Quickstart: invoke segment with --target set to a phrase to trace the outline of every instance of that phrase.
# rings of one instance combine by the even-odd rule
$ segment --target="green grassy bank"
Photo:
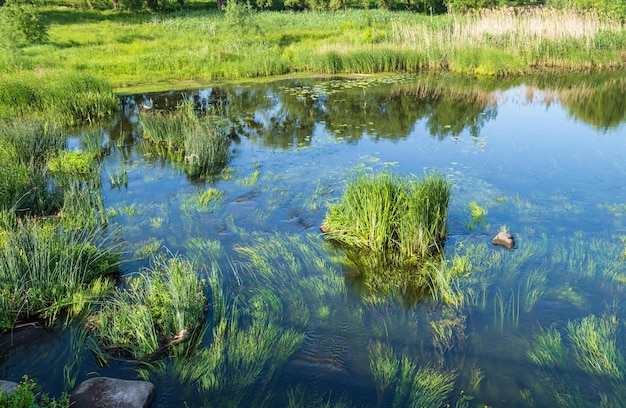
[[[619,17],[604,16],[595,12],[542,8],[483,10],[464,15],[443,15],[435,16],[383,10],[342,10],[331,12],[292,12],[260,11],[244,8],[236,11],[218,12],[214,10],[174,12],[165,15],[149,13],[129,14],[113,11],[82,10],[59,6],[42,9],[42,18],[48,25],[48,38],[34,45],[6,46],[0,50],[0,72],[13,75],[62,69],[67,72],[88,73],[107,80],[116,88],[163,82],[189,81],[194,84],[222,79],[240,79],[290,74],[344,74],[390,72],[410,72],[428,69],[488,76],[522,75],[542,70],[582,71],[624,67],[626,59],[626,31]]]

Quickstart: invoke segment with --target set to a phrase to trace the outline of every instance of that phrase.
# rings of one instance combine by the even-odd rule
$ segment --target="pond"
[[[242,304],[241,327],[253,327],[259,318],[258,336],[246,346],[250,352],[268,353],[261,367],[238,367],[260,373],[256,378],[228,377],[219,388],[183,379],[186,366],[206,364],[210,353],[203,360],[168,357],[148,368],[120,357],[103,366],[89,349],[77,341],[78,325],[42,333],[23,346],[5,349],[0,355],[0,378],[18,381],[26,373],[54,394],[95,375],[137,379],[139,372],[157,385],[153,407],[190,406],[405,406],[410,399],[418,406],[619,406],[626,397],[626,333],[624,296],[626,273],[626,83],[622,77],[609,75],[541,78],[504,82],[440,76],[287,79],[263,84],[247,83],[195,90],[123,96],[121,113],[102,130],[103,144],[110,149],[102,168],[103,194],[109,217],[108,233],[125,248],[124,276],[150,266],[150,255],[184,254],[206,269],[219,268],[227,304]],[[363,279],[361,264],[340,247],[326,241],[320,231],[328,204],[337,201],[354,169],[419,177],[437,170],[452,184],[444,258],[464,257],[471,267],[452,282],[459,300],[449,304],[434,296],[412,296],[394,282]],[[138,114],[143,109],[170,110],[183,100],[192,100],[199,113],[219,115],[231,138],[230,158],[221,176],[211,181],[190,179],[180,168],[144,149]],[[516,244],[512,250],[490,244],[501,228],[515,236]],[[287,333],[302,335],[293,352],[284,355]],[[209,204],[198,199],[209,187],[224,193]],[[208,309],[208,330],[199,349],[207,349],[215,338]],[[113,174],[126,173],[126,183],[112,186]],[[275,329],[273,339],[263,337],[268,326]],[[372,372],[392,373],[386,382]],[[375,270],[377,261],[364,261]],[[235,365],[236,355],[225,355]]]

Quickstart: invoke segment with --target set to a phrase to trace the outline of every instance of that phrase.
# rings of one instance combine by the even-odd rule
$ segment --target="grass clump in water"
[[[356,248],[367,248],[377,253],[392,251],[397,252],[408,258],[432,255],[440,252],[446,236],[447,209],[451,191],[450,184],[439,174],[428,175],[423,180],[407,180],[393,176],[389,171],[374,175],[360,174],[350,179],[340,202],[329,207],[323,227],[327,237]]]
[[[205,284],[197,275],[194,265],[189,261],[181,257],[175,257],[155,265],[152,269],[144,271],[128,280],[128,288],[118,290],[110,300],[104,303],[100,311],[90,320],[90,324],[104,349],[111,352],[127,354],[138,360],[151,361],[172,350],[178,355],[187,354],[189,350],[185,345],[196,345],[194,340],[201,337],[207,299],[205,293]]]
[[[229,138],[213,124],[210,118],[197,116],[194,110],[193,103],[188,101],[179,106],[177,110],[169,114],[157,113],[149,113],[140,115],[140,121],[143,128],[143,137],[149,144],[148,149],[153,150],[161,156],[167,157],[176,162],[181,164],[189,176],[196,177],[216,176],[221,172],[228,158]]]

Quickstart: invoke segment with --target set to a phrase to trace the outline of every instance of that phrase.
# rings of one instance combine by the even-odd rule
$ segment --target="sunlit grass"
[[[568,323],[567,328],[567,333],[572,345],[573,355],[579,367],[584,371],[590,374],[610,377],[619,380],[624,378],[624,357],[617,347],[617,336],[618,322],[616,316],[605,315],[598,318],[594,315],[590,315],[578,321]]]
[[[404,180],[388,172],[377,174],[360,173],[350,178],[339,202],[330,205],[324,222],[323,228],[327,237],[356,248],[366,248],[378,253],[389,251],[397,251],[408,258],[416,256],[424,256],[439,253],[446,236],[446,230],[448,203],[451,191],[449,183],[439,174],[425,176],[422,180]]]
[[[189,351],[188,345],[196,345],[191,339],[201,335],[207,300],[205,293],[205,282],[198,277],[197,270],[191,262],[181,257],[175,257],[155,265],[150,269],[128,279],[128,288],[117,290],[111,299],[104,302],[99,312],[90,319],[90,326],[105,350],[118,354],[128,354],[136,359],[150,361],[159,357],[160,349],[162,354],[171,353],[186,355]],[[176,343],[172,350],[166,345]]]
[[[621,44],[624,40],[624,30],[617,18],[607,18],[590,11],[555,10],[547,8],[530,8],[518,13],[509,9],[483,11],[465,16],[457,15],[427,16],[378,10],[340,10],[333,12],[286,13],[268,11],[251,13],[248,23],[261,29],[236,32],[220,12],[206,11],[175,13],[164,15],[132,15],[93,11],[94,20],[75,19],[69,10],[53,8],[49,9],[51,23],[48,42],[8,54],[7,73],[19,70],[42,71],[61,69],[71,72],[88,72],[106,79],[116,87],[153,83],[192,81],[197,84],[222,78],[236,79],[298,73],[414,72],[423,69],[443,69],[487,75],[505,75],[526,73],[537,67],[557,67],[565,69],[589,69],[623,65]]]
[[[419,366],[405,354],[399,357],[390,346],[375,342],[370,345],[369,350],[370,365],[378,388],[380,392],[391,389],[390,393],[381,397],[379,392],[379,403],[391,398],[391,406],[400,408],[409,406],[422,408],[446,406],[450,394],[454,387],[457,375],[450,372],[440,371],[430,366]]]
[[[99,299],[110,291],[113,281],[108,276],[116,273],[119,261],[119,255],[111,249],[106,249],[96,239],[93,233],[68,231],[55,222],[44,223],[37,220],[25,218],[18,220],[11,211],[3,210],[0,216],[0,279],[3,283],[0,321],[5,328],[11,327],[21,321],[35,319],[51,325],[64,313],[71,317],[80,315],[95,300]]]

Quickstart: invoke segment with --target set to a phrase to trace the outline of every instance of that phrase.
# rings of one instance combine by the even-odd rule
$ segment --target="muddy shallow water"
[[[108,229],[126,248],[123,274],[133,273],[150,264],[142,249],[150,242],[160,242],[159,253],[180,253],[208,263],[217,262],[232,293],[243,299],[255,295],[261,286],[275,293],[303,292],[299,297],[308,310],[307,318],[298,320],[298,306],[283,308],[285,328],[296,327],[306,335],[302,343],[268,382],[259,381],[246,389],[205,392],[178,378],[173,358],[147,376],[158,388],[153,407],[223,405],[236,400],[240,406],[286,406],[290,399],[311,407],[340,401],[353,406],[393,406],[395,389],[378,392],[370,366],[370,345],[381,341],[416,364],[455,375],[454,387],[440,405],[511,407],[534,406],[612,406],[624,396],[626,337],[624,300],[626,235],[626,111],[623,80],[608,76],[596,79],[549,80],[503,83],[454,78],[402,76],[371,79],[293,79],[264,84],[251,84],[123,97],[121,113],[105,128],[103,144],[111,147],[102,170],[104,200],[111,220]],[[391,169],[396,175],[409,176],[437,170],[453,184],[444,257],[467,256],[473,270],[454,281],[463,299],[455,308],[430,298],[405,299],[391,291],[381,295],[356,278],[341,250],[325,242],[319,231],[328,203],[340,197],[346,179],[355,168]],[[190,180],[179,168],[143,150],[137,115],[140,109],[166,110],[191,97],[199,112],[221,115],[232,139],[227,171],[215,181]],[[26,373],[54,394],[68,389],[67,376],[79,382],[94,375],[137,378],[136,364],[119,358],[103,368],[89,350],[73,348],[71,329],[53,331],[21,347],[11,347],[0,352],[0,378],[18,380]],[[322,266],[309,259],[299,259],[302,268],[289,283],[277,272],[274,281],[253,277],[254,263],[241,248],[263,248],[278,272],[291,255],[322,260]],[[577,345],[585,323],[588,344],[593,333],[609,334],[598,352]],[[510,251],[489,243],[503,226],[516,238],[516,247]],[[222,200],[206,208],[193,199],[211,186],[225,193]],[[127,186],[110,188],[109,176],[124,169],[128,176]],[[303,284],[313,275],[326,284],[326,290],[313,290]],[[561,340],[552,348],[540,348],[548,333],[558,333]],[[487,210],[481,218],[471,215],[472,204]],[[209,329],[204,344],[212,342]],[[601,368],[584,365],[590,361]]]

